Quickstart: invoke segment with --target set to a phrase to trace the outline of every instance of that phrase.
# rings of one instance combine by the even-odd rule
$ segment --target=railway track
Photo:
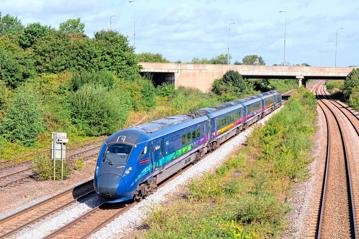
[[[128,209],[136,204],[134,201],[129,207],[125,204],[102,204],[88,212],[69,224],[52,233],[46,237],[47,239],[52,238],[86,238],[96,232],[103,227],[108,223]]]
[[[348,115],[339,105],[335,103],[329,98],[324,90],[323,85],[319,84],[313,88],[318,98],[318,106],[324,115],[327,126],[327,143],[325,165],[320,202],[320,208],[317,223],[315,238],[357,238],[357,227],[358,211],[356,205],[359,205],[358,194],[358,187],[357,183],[358,179],[355,173],[355,154],[351,145],[351,137],[358,137],[357,130],[355,135],[350,135],[349,128],[353,127],[355,131],[355,121],[359,120]]]
[[[39,221],[44,219],[46,217],[59,211],[64,208],[69,206],[78,200],[80,200],[88,196],[94,192],[93,185],[93,179],[76,187],[63,192],[48,199],[16,213],[6,218],[0,220],[0,238],[8,237],[12,236],[26,227]]]
[[[0,171],[0,188],[11,186],[15,184],[19,184],[26,181],[30,180],[33,175],[33,166],[31,161],[27,161],[17,166],[5,168]],[[100,149],[101,145],[97,145],[90,147],[83,150],[76,150],[75,152],[69,153],[68,158],[69,160],[73,160],[81,158],[85,160],[86,161],[91,159],[96,156]]]

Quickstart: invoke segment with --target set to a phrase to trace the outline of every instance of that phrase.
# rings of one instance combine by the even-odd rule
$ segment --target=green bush
[[[170,83],[167,83],[157,86],[156,91],[156,95],[163,97],[169,97],[174,95],[175,93],[175,88],[174,84]]]
[[[351,73],[347,76],[344,82],[344,84],[343,93],[346,99],[349,99],[351,94],[352,94],[353,90],[353,88],[358,87],[359,87],[359,68],[355,69],[353,69]]]
[[[70,98],[71,117],[73,121],[83,134],[89,136],[95,136],[112,133],[122,127],[125,123],[128,117],[129,103],[126,92],[108,91],[108,89],[102,86],[95,86],[90,84],[86,84],[79,90],[73,94]]]
[[[283,93],[289,91],[289,90],[298,88],[298,84],[297,80],[288,79],[284,80],[280,79],[272,79],[274,80],[269,80],[270,85],[275,89]]]
[[[72,90],[76,91],[78,90],[84,85],[89,83],[95,85],[101,85],[111,90],[114,86],[114,77],[112,73],[107,71],[102,70],[104,71],[95,72],[91,72],[83,71],[74,73],[72,78],[71,81],[71,86]]]
[[[35,159],[33,163],[34,164],[34,168],[33,170],[35,174],[36,179],[42,181],[46,180],[50,180],[54,178],[54,171],[53,169],[54,165],[54,161],[50,160],[47,156],[39,154]],[[55,179],[57,180],[61,180],[61,168],[62,170],[61,160],[57,160],[55,166]],[[65,159],[64,163],[63,172],[63,176],[65,180],[70,174],[70,170],[67,162]]]
[[[30,88],[25,86],[18,89],[14,95],[10,100],[8,109],[2,122],[1,128],[1,132],[6,139],[11,142],[18,142],[24,145],[28,146],[32,145],[35,141],[37,136],[44,130],[44,122],[42,105],[38,95]]]
[[[359,86],[357,86],[352,89],[352,92],[349,98],[349,105],[354,108],[354,109],[359,110]]]
[[[155,96],[155,89],[151,81],[145,79],[139,78],[134,79],[136,80],[118,80],[116,83],[116,87],[117,91],[126,92],[130,95],[131,99],[131,108],[135,111],[148,110],[152,108],[156,105]]]
[[[212,92],[225,100],[232,100],[236,98],[242,97],[246,95],[254,92],[253,84],[248,80],[243,78],[238,72],[234,71],[229,71],[221,78],[214,81],[212,88]]]

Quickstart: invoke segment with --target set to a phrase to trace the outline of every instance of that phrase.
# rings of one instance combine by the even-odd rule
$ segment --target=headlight
[[[132,168],[133,167],[129,167],[129,168],[125,170],[124,174],[127,175],[131,172]]]

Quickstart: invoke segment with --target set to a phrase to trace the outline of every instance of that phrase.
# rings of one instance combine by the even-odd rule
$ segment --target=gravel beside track
[[[92,183],[92,180],[82,184],[77,187],[67,190],[55,196],[41,202],[7,217],[0,220],[0,237],[8,237],[15,234],[27,226],[36,222],[68,206],[72,203],[94,192]]]

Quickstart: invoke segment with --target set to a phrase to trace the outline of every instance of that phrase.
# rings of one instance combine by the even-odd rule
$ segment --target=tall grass
[[[157,208],[149,216],[145,223],[149,226],[148,230],[135,236],[147,238],[262,238],[279,237],[286,225],[285,214],[290,210],[290,206],[286,201],[288,190],[295,182],[305,179],[307,174],[307,165],[311,161],[310,152],[312,141],[312,136],[315,131],[315,99],[313,95],[304,89],[300,89],[298,93],[293,96],[282,111],[270,119],[266,126],[260,128],[256,128],[248,140],[247,147],[233,155],[225,164],[218,168],[215,174],[207,174],[203,178],[195,180],[187,187],[184,195],[168,205]]]

